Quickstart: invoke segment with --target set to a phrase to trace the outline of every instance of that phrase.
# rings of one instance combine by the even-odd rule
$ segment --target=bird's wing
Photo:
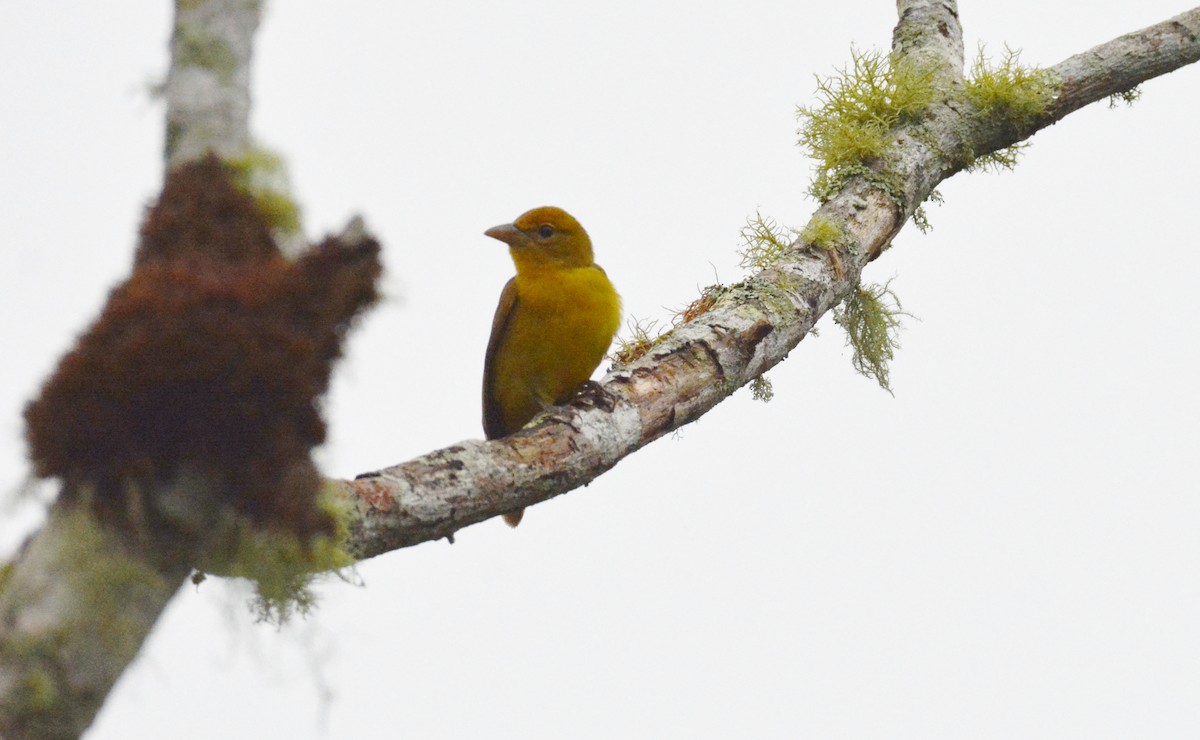
[[[482,397],[483,403],[483,423],[486,439],[494,439],[507,435],[511,430],[505,430],[494,387],[495,363],[496,354],[503,343],[512,317],[518,304],[515,277],[504,286],[493,320],[491,333],[485,357]]]

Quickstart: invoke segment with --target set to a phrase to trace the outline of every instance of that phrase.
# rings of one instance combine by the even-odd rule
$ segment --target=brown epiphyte
[[[304,536],[332,529],[332,522],[315,504],[320,480],[308,454],[326,435],[318,404],[329,383],[332,363],[340,356],[345,333],[355,316],[377,299],[375,284],[381,270],[378,243],[369,237],[349,243],[330,237],[293,263],[280,256],[252,198],[237,190],[224,167],[214,156],[179,168],[168,177],[161,198],[148,210],[132,276],[113,289],[98,319],[83,333],[25,412],[30,453],[38,475],[93,485],[93,503],[105,520],[126,521],[131,490],[150,490],[184,471],[201,473],[227,504],[260,526],[282,528]],[[66,485],[68,497],[81,486]]]

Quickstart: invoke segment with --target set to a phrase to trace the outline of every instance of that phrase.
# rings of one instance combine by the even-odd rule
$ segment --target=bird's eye
[[[544,239],[550,238],[554,234],[554,230],[552,226],[548,224],[544,224],[540,226],[538,232],[539,236]]]

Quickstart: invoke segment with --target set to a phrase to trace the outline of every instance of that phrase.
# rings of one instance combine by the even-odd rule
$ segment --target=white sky
[[[865,277],[892,283],[911,313],[893,369],[895,399],[853,372],[840,330],[828,320],[770,375],[777,397],[764,406],[742,391],[701,420],[630,458],[586,488],[530,510],[517,532],[495,521],[360,565],[364,588],[331,582],[316,617],[280,632],[250,623],[242,591],[214,581],[182,590],[90,731],[88,738],[424,738],[1110,738],[1195,736],[1200,730],[1200,503],[1195,286],[1200,267],[1196,222],[1200,68],[1150,82],[1133,109],[1094,106],[1039,134],[1015,174],[954,177],[927,237],[908,227]],[[254,131],[287,158],[314,237],[361,211],[384,242],[389,298],[355,332],[328,405],[332,439],[318,455],[326,474],[347,477],[481,434],[478,383],[494,303],[512,268],[504,248],[481,233],[535,205],[558,204],[580,218],[632,316],[663,320],[713,280],[736,281],[738,229],[756,209],[794,226],[807,220],[809,164],[794,145],[794,106],[812,101],[813,77],[846,62],[849,46],[887,47],[895,17],[892,3],[842,2],[319,2],[291,0],[271,6],[257,46]],[[140,212],[161,183],[162,109],[145,90],[165,70],[169,2],[71,3],[57,1],[6,6],[0,26],[0,190],[10,268],[0,273],[0,335],[8,349],[0,374],[0,486],[16,491],[27,473],[19,411],[128,267]],[[1187,9],[1184,1],[1092,2],[961,2],[968,47],[1009,44],[1045,65]],[[28,504],[0,513],[0,552],[10,552],[37,520]]]

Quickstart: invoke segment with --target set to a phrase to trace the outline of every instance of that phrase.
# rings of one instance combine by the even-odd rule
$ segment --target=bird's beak
[[[513,224],[504,224],[490,228],[484,232],[485,235],[503,242],[512,246],[523,240],[524,234]]]

